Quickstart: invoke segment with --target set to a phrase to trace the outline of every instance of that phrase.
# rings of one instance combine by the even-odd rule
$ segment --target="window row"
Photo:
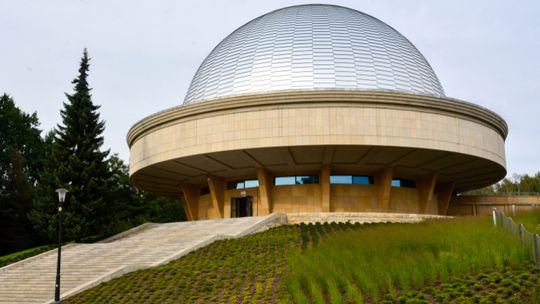
[[[252,179],[250,180],[241,180],[231,181],[227,182],[227,188],[228,190],[235,189],[242,189],[259,187],[259,183],[257,179]]]
[[[300,176],[280,176],[274,177],[274,185],[279,186],[285,185],[306,184],[319,184],[319,176],[317,175],[304,175]]]
[[[291,185],[308,184],[319,184],[319,175],[301,175],[299,176],[278,176],[274,177],[274,185],[277,186]],[[374,177],[367,175],[330,175],[330,184],[347,184],[370,185],[374,184]],[[249,180],[239,180],[227,182],[227,190],[254,188],[259,187],[259,183],[257,179],[251,179]],[[391,182],[392,187],[416,188],[416,180],[400,178],[394,178]],[[203,187],[200,191],[200,195],[205,195],[210,193],[209,187]]]
[[[333,175],[331,176],[330,177],[330,184],[374,184],[374,179],[372,176],[360,175]]]

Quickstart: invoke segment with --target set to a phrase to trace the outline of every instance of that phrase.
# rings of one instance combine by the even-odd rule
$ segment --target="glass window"
[[[319,176],[317,175],[307,175],[305,176],[288,176],[274,177],[274,185],[279,186],[284,185],[305,184],[318,184],[319,182]]]
[[[402,179],[401,182],[401,186],[403,187],[412,188],[416,188],[416,184],[414,180],[406,179]]]
[[[416,184],[415,180],[409,179],[404,179],[398,178],[392,180],[391,186],[396,187],[397,187],[416,188]]]
[[[313,175],[311,176],[296,176],[296,184],[317,184],[319,183],[319,179],[318,175]]]
[[[280,177],[275,177],[274,179],[274,183],[276,186],[287,185],[294,185],[295,183],[295,177],[293,176],[284,176]]]
[[[252,188],[259,187],[259,185],[258,180],[254,179],[256,180],[245,180],[244,184],[245,186],[245,188]]]
[[[352,183],[355,184],[374,184],[374,181],[372,176],[352,176]]]
[[[333,184],[350,184],[352,183],[353,177],[349,175],[334,175],[330,176],[330,183]]]
[[[330,183],[333,184],[374,184],[374,181],[372,176],[350,175],[334,175],[330,176]]]
[[[241,180],[231,181],[227,182],[227,188],[228,190],[239,189],[251,188],[258,187],[259,185],[257,178],[252,180]]]
[[[244,182],[242,181],[230,181],[228,182],[227,183],[227,188],[228,190],[235,189],[243,189],[244,187]]]

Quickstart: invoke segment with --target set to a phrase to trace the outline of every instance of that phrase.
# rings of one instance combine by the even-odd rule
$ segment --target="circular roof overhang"
[[[345,90],[309,90],[235,96],[177,107],[154,114],[138,122],[130,129],[127,140],[131,150],[130,169],[130,180],[137,188],[164,195],[177,196],[183,184],[205,185],[207,176],[217,176],[225,178],[254,178],[256,168],[264,167],[274,175],[319,172],[322,165],[330,165],[333,173],[372,173],[389,166],[393,167],[395,176],[414,178],[436,173],[438,182],[454,182],[457,192],[483,187],[498,181],[506,175],[504,145],[508,130],[505,121],[494,112],[473,104],[453,99],[392,92]]]

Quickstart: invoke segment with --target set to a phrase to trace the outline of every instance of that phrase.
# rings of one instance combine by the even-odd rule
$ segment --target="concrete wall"
[[[507,214],[512,214],[513,212],[528,211],[540,208],[540,196],[523,195],[517,196],[507,195],[496,195],[474,196],[469,196],[463,195],[454,197],[452,199],[448,209],[448,215],[461,216],[474,216],[491,214],[493,208],[497,208],[498,210],[502,210]]]
[[[273,206],[272,211],[275,212],[287,213],[296,212],[318,212],[322,211],[321,188],[320,184],[314,184],[312,185],[297,185],[273,186],[271,191]]]
[[[345,212],[381,212],[411,214],[440,214],[439,206],[441,205],[440,199],[435,192],[427,204],[426,212],[420,212],[420,206],[419,189],[390,187],[390,203],[386,211],[378,200],[378,194],[379,188],[375,185],[330,185],[330,212],[340,213]],[[223,218],[229,218],[231,214],[231,198],[249,196],[253,197],[253,215],[265,215],[271,212],[288,213],[315,213],[326,212],[323,207],[323,197],[320,184],[307,185],[270,186],[272,203],[269,212],[265,212],[261,204],[260,188],[253,188],[237,190],[228,190],[224,192],[223,203]],[[446,215],[451,216],[478,216],[491,214],[493,208],[504,211],[507,215],[516,212],[534,210],[540,208],[540,196],[523,195],[519,196],[464,196],[452,196]],[[206,194],[198,197],[197,219],[211,219],[221,217],[212,203],[211,194]]]
[[[377,200],[377,189],[375,185],[331,185],[331,210],[337,212],[355,212],[359,210],[362,210],[366,212],[377,212],[382,210]]]
[[[320,184],[288,185],[279,186],[267,185],[269,197],[265,200],[270,202],[268,207],[264,206],[264,192],[262,187],[219,191],[219,186],[214,177],[208,177],[209,184],[214,183],[210,189],[211,193],[199,196],[193,195],[189,198],[197,207],[196,218],[188,216],[188,220],[196,220],[231,217],[231,198],[251,196],[253,204],[253,216],[266,215],[273,212],[282,213],[309,213],[332,212],[340,213],[361,212],[378,212],[412,214],[437,214],[442,213],[438,206],[449,203],[440,201],[446,199],[442,196],[438,197],[433,186],[428,183],[417,182],[417,188],[413,188],[382,186],[378,184],[363,185],[359,184],[329,184],[329,176],[321,172],[320,176],[326,176],[326,179],[320,177]],[[386,179],[375,179],[386,183],[391,179],[391,175]],[[220,184],[225,185],[226,181],[221,179]],[[391,174],[391,171],[386,170],[385,174]],[[385,203],[380,199],[389,201]],[[422,202],[423,196],[426,202]]]
[[[215,211],[212,204],[210,194],[206,194],[199,197],[198,202],[198,219],[201,220],[214,218],[215,214]]]

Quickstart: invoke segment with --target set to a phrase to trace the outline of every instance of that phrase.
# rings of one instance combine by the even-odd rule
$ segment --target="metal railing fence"
[[[528,246],[532,249],[534,262],[539,269],[540,267],[540,236],[537,234],[529,232],[522,223],[515,223],[513,219],[505,215],[503,211],[498,211],[495,207],[493,210],[493,221],[495,226],[501,228],[505,230],[511,235],[518,237],[520,241],[523,246]]]

